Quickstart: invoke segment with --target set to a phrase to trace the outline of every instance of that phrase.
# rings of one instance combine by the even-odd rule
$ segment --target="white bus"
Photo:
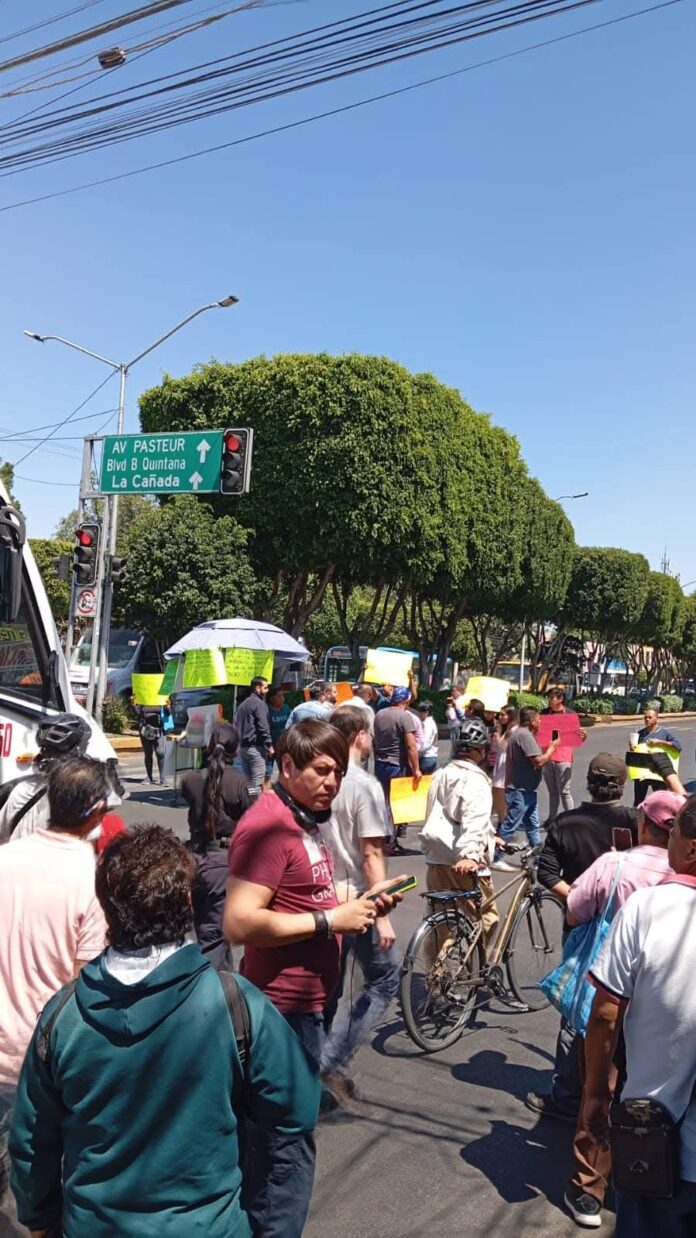
[[[98,726],[74,700],[56,627],[40,575],[27,540],[25,518],[12,508],[6,491],[0,482],[0,787],[17,777],[28,774],[37,748],[35,736],[39,723],[58,713],[75,713],[88,720],[92,733],[87,753],[116,767],[116,754]]]

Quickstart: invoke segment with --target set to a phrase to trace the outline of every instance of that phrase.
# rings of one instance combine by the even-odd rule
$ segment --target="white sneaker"
[[[490,865],[490,869],[500,872],[507,872],[509,873],[517,871],[515,867],[502,859],[495,859]]]
[[[575,1198],[566,1193],[564,1199],[564,1203],[578,1225],[585,1228],[599,1228],[602,1224],[601,1206],[598,1200],[584,1192]]]

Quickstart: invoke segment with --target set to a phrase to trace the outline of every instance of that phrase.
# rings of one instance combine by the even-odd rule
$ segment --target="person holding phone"
[[[554,819],[560,810],[569,811],[575,807],[570,788],[571,784],[574,750],[566,745],[556,754],[556,758],[544,767],[543,774],[549,797],[549,819]],[[569,712],[566,703],[566,694],[564,689],[555,687],[547,691],[547,706],[541,713],[545,715],[564,716]],[[587,733],[580,727],[580,736],[584,743]],[[558,731],[552,732],[552,738],[558,738]]]
[[[638,845],[633,848],[631,830],[620,827],[613,828],[614,849],[603,854],[573,883],[567,897],[567,922],[572,927],[590,922],[603,915],[611,898],[611,919],[636,890],[660,884],[672,874],[668,852],[669,835],[675,818],[686,799],[669,791],[656,791],[645,799],[638,812]],[[574,1141],[575,1166],[565,1196],[566,1206],[577,1222],[586,1227],[599,1225],[611,1167],[611,1153],[594,1141],[584,1122],[581,1103],[579,1118]],[[615,1089],[617,1072],[614,1067],[610,1086]],[[584,1067],[584,1041],[580,1046],[582,1054],[581,1068]],[[625,852],[622,848],[627,841],[631,849]]]
[[[395,947],[396,935],[388,914],[374,919],[367,932],[346,932],[342,939],[339,984],[323,1012],[327,1039],[322,1049],[321,1064],[323,1086],[337,1105],[349,1104],[357,1093],[347,1070],[359,1047],[366,1042],[398,990],[400,961]],[[335,886],[339,900],[358,898],[368,889],[385,881],[387,875],[384,848],[389,838],[384,792],[377,779],[363,767],[363,759],[373,747],[370,720],[363,710],[347,704],[334,711],[329,721],[343,736],[349,748],[349,765],[339,791],[332,804],[330,819],[320,824],[319,829],[332,861]],[[346,985],[350,988],[350,1001],[338,1006]],[[354,986],[353,979],[356,962],[361,976]]]

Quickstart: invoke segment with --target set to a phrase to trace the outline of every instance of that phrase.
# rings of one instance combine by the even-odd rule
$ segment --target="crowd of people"
[[[401,850],[389,805],[392,780],[431,778],[420,839],[428,889],[468,894],[476,884],[485,895],[484,933],[492,940],[499,924],[492,872],[508,868],[502,846],[522,829],[538,853],[538,880],[565,905],[567,928],[611,918],[608,940],[590,970],[597,994],[586,1036],[562,1018],[549,1094],[529,1093],[525,1103],[539,1118],[573,1125],[574,1169],[565,1193],[566,1207],[580,1227],[599,1227],[612,1165],[610,1114],[639,1101],[652,1104],[682,1150],[672,1194],[617,1191],[617,1234],[686,1238],[696,1227],[696,1055],[690,1055],[696,1011],[688,931],[696,871],[696,808],[663,752],[681,747],[650,709],[631,746],[654,753],[637,778],[636,807],[622,804],[628,770],[623,756],[601,752],[588,763],[588,801],[575,808],[570,793],[570,765],[557,735],[541,750],[537,709],[504,707],[497,715],[453,688],[446,707],[451,759],[440,765],[440,737],[430,701],[418,701],[415,687],[356,685],[352,698],[338,703],[335,685],[321,682],[291,711],[280,688],[258,678],[230,721],[213,725],[201,769],[187,771],[180,788],[188,810],[188,845],[159,825],[126,826],[113,811],[114,783],[106,766],[87,757],[87,724],[66,714],[41,728],[33,774],[0,792],[0,892],[0,1193],[10,1177],[19,1219],[36,1238],[158,1234],[300,1238],[311,1201],[319,1111],[360,1103],[351,1065],[397,993],[400,963],[391,913],[401,897],[387,877],[386,857]],[[553,809],[542,839],[537,792],[543,777]],[[556,715],[569,709],[561,689],[550,690],[547,711]],[[476,902],[461,899],[466,915],[478,915]]]

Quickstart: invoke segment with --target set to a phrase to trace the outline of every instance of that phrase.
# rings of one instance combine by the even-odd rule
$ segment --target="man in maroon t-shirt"
[[[387,897],[372,902],[367,895],[382,889],[386,882],[354,900],[339,905],[335,892],[331,861],[317,826],[327,818],[349,764],[349,749],[343,734],[326,722],[308,719],[283,732],[276,751],[280,773],[275,789],[261,796],[239,821],[230,846],[230,881],[224,915],[224,933],[229,941],[246,946],[241,972],[264,992],[293,1027],[318,1067],[323,1039],[323,1009],[338,983],[340,948],[336,934],[367,932],[380,912],[387,912],[394,902]]]

